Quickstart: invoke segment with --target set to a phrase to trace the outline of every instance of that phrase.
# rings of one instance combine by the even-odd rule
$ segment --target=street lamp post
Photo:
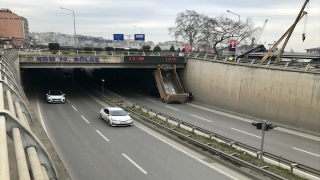
[[[237,37],[236,45],[235,54],[235,60],[237,63],[237,58],[236,60],[237,56],[237,50],[239,42],[238,44],[238,38],[240,33],[239,33]],[[240,26],[240,15],[239,15],[228,10],[226,11],[228,12],[238,16],[239,17],[239,21],[238,22]],[[240,28],[239,31],[240,32]]]
[[[143,28],[141,27],[134,26],[132,27],[141,28],[142,29],[142,33],[143,35]]]
[[[75,44],[75,48],[77,48],[76,34],[75,20],[75,17],[74,10],[68,9],[61,7],[60,8],[65,10],[72,11],[73,12],[74,26],[74,36]]]
[[[104,96],[104,83],[105,79],[101,79],[102,83],[102,92]]]

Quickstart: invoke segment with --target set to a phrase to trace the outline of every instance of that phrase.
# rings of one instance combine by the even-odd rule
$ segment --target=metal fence
[[[13,61],[18,58],[18,53],[13,50],[8,50],[1,55],[0,62],[0,180],[9,180],[17,176],[17,172],[19,179],[28,180],[35,179],[33,180],[53,179],[57,179],[57,174],[52,161],[41,142],[38,139],[31,130],[29,124],[32,124],[32,119],[28,108],[22,98],[22,95],[17,85],[17,82],[15,74],[15,67]]]

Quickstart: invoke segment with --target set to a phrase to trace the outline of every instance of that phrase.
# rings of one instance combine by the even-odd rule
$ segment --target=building
[[[305,49],[306,51],[306,53],[320,53],[320,47],[315,48]]]
[[[0,9],[0,38],[8,39],[12,39],[13,44],[24,47],[29,48],[30,46],[29,28],[27,19],[14,13],[9,9],[5,9],[4,8]]]

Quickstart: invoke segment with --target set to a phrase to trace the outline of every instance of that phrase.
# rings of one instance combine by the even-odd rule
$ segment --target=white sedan
[[[50,103],[65,103],[65,94],[64,94],[59,90],[51,90],[46,94],[47,102]]]
[[[110,126],[128,126],[133,124],[132,118],[129,115],[129,113],[126,113],[122,108],[116,107],[109,107],[105,108],[102,108],[100,112],[100,118],[108,122]]]

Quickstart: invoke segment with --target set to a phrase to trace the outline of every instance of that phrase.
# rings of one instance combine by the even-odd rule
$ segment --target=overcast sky
[[[75,10],[76,30],[77,34],[92,36],[102,37],[106,39],[112,39],[114,34],[120,34],[131,35],[131,40],[134,34],[142,33],[142,29],[133,27],[134,26],[142,27],[147,41],[162,42],[175,39],[168,34],[168,28],[174,26],[175,19],[178,13],[188,10],[194,10],[199,13],[212,17],[216,17],[220,15],[225,15],[237,21],[239,17],[226,11],[229,10],[240,15],[242,21],[249,17],[254,21],[257,27],[262,27],[266,19],[269,19],[260,40],[262,42],[266,42],[266,46],[271,43],[278,40],[294,22],[305,0],[218,0],[50,0],[0,0],[0,8],[7,8],[15,13],[28,19],[30,32],[58,32],[66,34],[74,34],[73,21],[72,12],[58,8],[60,7]],[[307,48],[311,48],[320,47],[320,0],[309,0],[308,15],[306,30],[306,39],[304,43],[301,39],[305,22],[304,17],[297,25],[285,49],[290,51],[290,47],[295,51],[302,52]]]

